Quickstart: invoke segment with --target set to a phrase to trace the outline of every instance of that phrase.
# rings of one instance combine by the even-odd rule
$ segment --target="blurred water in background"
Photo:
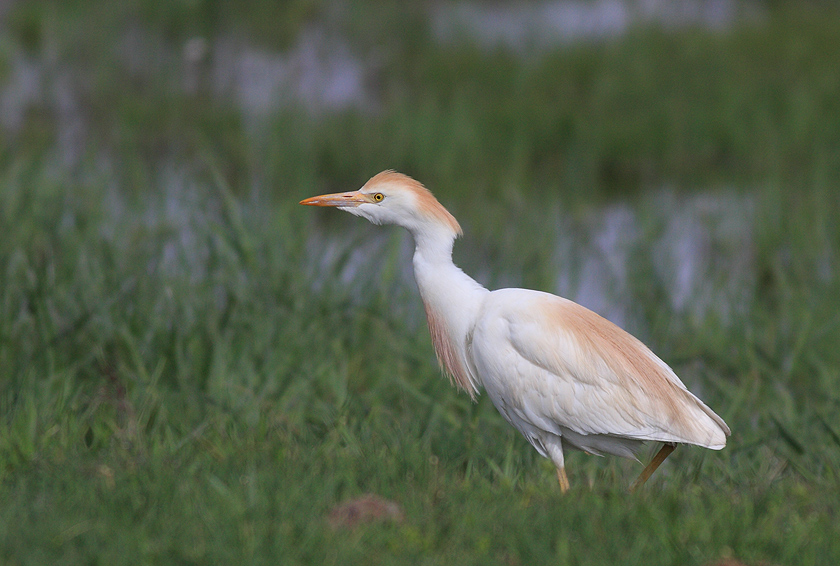
[[[610,205],[591,214],[582,230],[570,230],[571,218],[549,216],[544,220],[556,233],[555,292],[572,299],[627,327],[629,323],[630,275],[635,251],[643,239],[643,223],[659,225],[652,242],[655,273],[663,283],[671,308],[698,318],[713,310],[725,319],[750,295],[754,283],[751,278],[753,204],[748,197],[719,191],[682,196],[664,186],[638,207],[625,204]],[[344,111],[376,112],[381,104],[367,77],[376,70],[376,62],[362,59],[347,39],[311,22],[287,51],[273,52],[253,46],[246,37],[190,38],[180,50],[167,48],[166,41],[138,25],[127,31],[118,47],[118,57],[129,72],[142,77],[163,76],[172,89],[189,93],[203,87],[217,97],[233,101],[250,129],[259,130],[266,117],[284,107],[299,106],[314,114]],[[474,42],[482,47],[527,52],[583,41],[601,41],[624,34],[637,25],[700,26],[721,30],[739,19],[761,16],[756,5],[732,0],[559,0],[542,2],[501,4],[472,2],[432,5],[427,16],[434,37],[441,42]],[[82,157],[86,127],[72,72],[48,47],[38,55],[15,49],[0,90],[0,126],[11,135],[22,128],[30,106],[48,107],[57,121],[57,167],[70,167]],[[176,231],[162,264],[168,270],[188,269],[193,277],[201,277],[206,248],[195,232],[208,229],[206,203],[176,164],[161,163],[158,181],[163,188],[163,203],[152,203],[140,220],[150,226],[163,225]],[[314,233],[309,271],[316,275],[338,271],[343,284],[361,289],[380,276],[390,236],[359,228],[357,233],[334,238]],[[399,284],[412,288],[410,241],[402,240]],[[522,273],[499,273],[490,268],[476,276],[502,285],[521,286]],[[115,224],[131,222],[117,193],[107,200]],[[640,219],[640,210],[656,210],[656,218]],[[361,237],[370,239],[367,245],[355,247]]]
[[[718,30],[726,29],[741,18],[758,16],[758,6],[731,0],[555,0],[529,3],[491,4],[466,1],[440,5],[432,14],[432,28],[439,41],[472,40],[486,48],[505,47],[519,51],[544,49],[574,42],[601,40],[617,37],[640,25],[658,25],[668,29],[690,26],[701,26]]]
[[[329,31],[322,24],[312,23],[300,33],[295,44],[284,52],[272,52],[252,46],[246,37],[232,35],[214,38],[195,37],[185,42],[180,50],[167,49],[164,39],[138,25],[126,31],[118,48],[120,58],[127,69],[140,76],[174,76],[171,87],[189,92],[206,80],[216,95],[234,100],[242,113],[256,122],[287,104],[301,105],[313,112],[338,111],[353,108],[374,111],[377,104],[376,91],[368,84],[367,75],[375,70],[376,62],[361,59],[347,39]],[[742,19],[760,17],[761,12],[756,4],[733,0],[555,0],[542,2],[488,4],[468,1],[431,6],[427,16],[435,38],[441,42],[471,41],[486,47],[502,47],[517,51],[550,48],[570,43],[615,38],[640,25],[657,25],[667,28],[694,26],[723,29]],[[12,54],[12,67],[0,91],[0,120],[4,128],[13,131],[20,129],[27,105],[45,103],[70,120],[75,101],[66,76],[72,69],[64,69],[53,52],[35,58],[21,49]]]

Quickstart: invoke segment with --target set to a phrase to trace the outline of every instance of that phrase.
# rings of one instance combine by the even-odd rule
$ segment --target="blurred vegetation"
[[[526,54],[434,40],[426,4],[246,1],[25,1],[9,7],[0,36],[0,97],[3,109],[0,174],[0,563],[509,564],[706,564],[731,557],[749,564],[840,564],[834,525],[840,507],[840,283],[837,270],[840,253],[840,14],[831,4],[775,2],[727,30],[638,28],[620,37]],[[500,417],[485,396],[476,405],[450,387],[437,369],[407,264],[407,236],[350,218],[299,209],[297,200],[319,192],[353,189],[384,168],[399,169],[425,182],[467,227],[467,238],[456,246],[456,262],[490,282],[512,279],[547,290],[555,288],[558,209],[581,234],[589,216],[620,202],[640,218],[642,239],[633,246],[627,304],[650,345],[730,424],[734,435],[722,453],[682,448],[638,495],[625,493],[639,464],[574,454],[568,459],[573,492],[560,497],[552,469]],[[725,317],[714,311],[696,318],[665,301],[652,243],[664,232],[655,194],[664,188],[679,194],[734,191],[756,203],[750,229],[752,292]],[[288,53],[313,28],[347,41],[350,54],[364,62],[364,85],[373,100],[339,109],[315,108],[290,97],[268,114],[250,115],[230,91],[217,87],[212,70],[225,44],[246,45],[262,54]],[[368,491],[398,501],[405,520],[334,531],[324,519],[335,504]],[[207,53],[191,62],[185,46],[199,37]]]

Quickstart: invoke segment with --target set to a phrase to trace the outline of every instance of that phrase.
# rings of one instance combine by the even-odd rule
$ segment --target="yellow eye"
[[[383,200],[384,199],[384,195],[381,193],[375,193],[372,198],[375,202],[379,202]]]

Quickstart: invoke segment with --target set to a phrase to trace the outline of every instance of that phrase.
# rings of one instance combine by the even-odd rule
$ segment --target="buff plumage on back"
[[[606,388],[610,387],[637,394],[650,402],[652,407],[656,407],[661,422],[666,423],[681,440],[719,449],[725,445],[725,437],[731,432],[725,422],[685,388],[673,371],[640,341],[609,321],[571,301],[552,296],[550,301],[546,301],[542,312],[544,328],[565,329],[582,349],[583,359],[599,362],[607,368],[597,372],[599,386]],[[559,367],[564,365],[556,359],[552,367]],[[712,422],[705,421],[698,412],[704,413]],[[619,433],[619,431],[598,431],[602,433]],[[610,378],[620,380],[609,384]]]
[[[393,170],[385,170],[372,177],[364,186],[362,190],[371,189],[377,186],[384,185],[395,187],[412,192],[415,196],[417,205],[417,211],[426,216],[446,226],[459,236],[463,233],[459,223],[437,200],[431,192],[420,182],[408,176]]]

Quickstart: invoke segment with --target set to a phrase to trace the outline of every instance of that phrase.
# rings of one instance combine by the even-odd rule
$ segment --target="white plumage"
[[[394,171],[385,171],[371,178],[360,190],[308,198],[300,204],[337,207],[377,224],[398,224],[412,232],[416,245],[413,261],[416,280],[422,296],[437,357],[452,381],[474,398],[482,385],[499,412],[543,455],[554,462],[562,491],[570,487],[565,472],[564,451],[573,448],[593,454],[608,454],[631,458],[645,440],[667,443],[633,486],[641,485],[679,442],[718,450],[724,447],[730,431],[724,421],[689,391],[671,369],[637,339],[605,319],[575,303],[547,293],[521,289],[486,290],[452,263],[451,255],[454,241],[462,232],[458,223],[421,183]]]

